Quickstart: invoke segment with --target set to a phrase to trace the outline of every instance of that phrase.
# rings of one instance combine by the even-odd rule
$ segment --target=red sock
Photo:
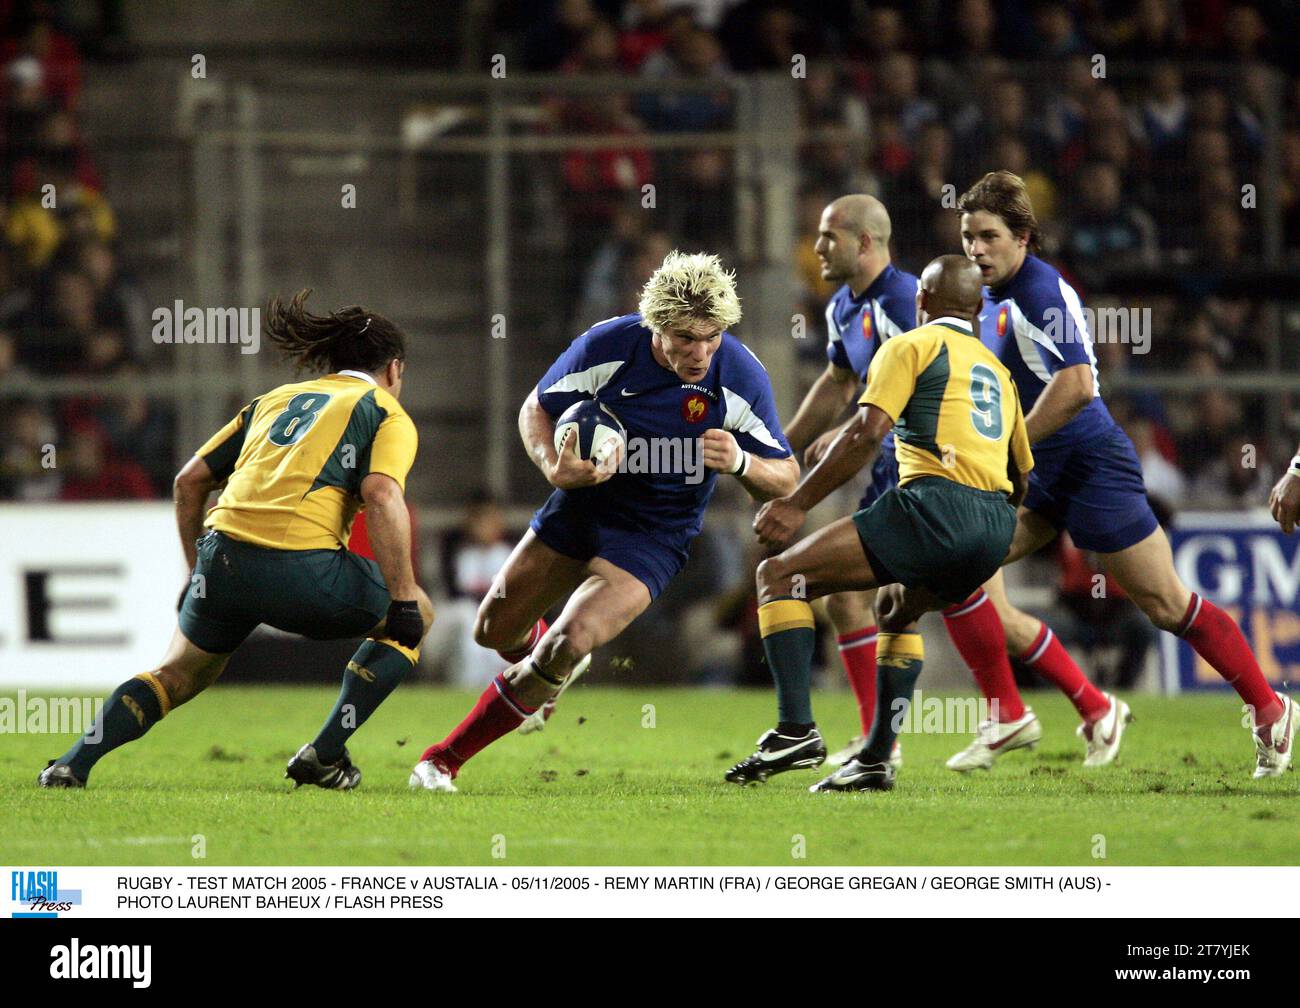
[[[1083,720],[1088,724],[1104,716],[1110,707],[1109,701],[1086,677],[1049,627],[1044,623],[1034,641],[1020,657],[1020,661],[1049,680],[1068,697]]]
[[[1193,593],[1177,636],[1181,637],[1232,686],[1252,709],[1255,726],[1270,724],[1280,717],[1284,706],[1266,680],[1249,646],[1237,625],[1229,615],[1209,601]]]
[[[434,760],[442,764],[454,778],[463,764],[491,743],[518,727],[534,710],[520,704],[513,696],[502,673],[487,687],[470,713],[443,741],[428,748],[422,756],[421,760]]]
[[[548,624],[544,618],[539,618],[533,627],[527,639],[520,649],[513,651],[500,651],[496,652],[504,659],[512,665],[517,664],[529,656],[548,628]]]
[[[837,643],[846,674],[859,708],[863,736],[870,736],[873,727],[876,701],[876,666],[875,662],[877,629],[874,625],[837,636]]]
[[[1024,715],[1024,706],[1015,683],[1006,648],[1005,633],[995,608],[982,588],[964,601],[943,611],[944,623],[954,645],[972,672],[983,694],[1001,722],[1017,720]]]

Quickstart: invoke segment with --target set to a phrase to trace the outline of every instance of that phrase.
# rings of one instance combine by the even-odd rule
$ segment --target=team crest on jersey
[[[703,395],[698,393],[692,393],[683,400],[681,410],[683,418],[690,423],[697,423],[703,421],[707,413],[709,403],[707,398]]]
[[[1004,337],[1007,331],[1009,318],[1009,306],[1003,305],[999,310],[996,323],[996,330],[998,337]]]
[[[864,338],[867,342],[871,341],[873,334],[873,327],[872,314],[869,308],[862,313],[862,333]]]

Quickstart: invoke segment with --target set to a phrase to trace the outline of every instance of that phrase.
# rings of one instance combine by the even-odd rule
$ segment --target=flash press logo
[[[55,979],[85,980],[92,979],[131,980],[133,988],[142,989],[151,986],[151,971],[152,949],[151,945],[83,945],[75,938],[67,945],[55,945],[50,948],[50,976]]]
[[[59,890],[57,870],[48,869],[33,871],[11,870],[11,902],[20,907],[10,913],[12,918],[57,918],[60,913],[68,912],[82,901],[80,890]]]

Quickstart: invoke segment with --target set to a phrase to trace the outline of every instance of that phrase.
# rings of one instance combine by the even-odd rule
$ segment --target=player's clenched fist
[[[616,452],[600,466],[589,460],[580,458],[576,451],[573,431],[568,431],[546,475],[552,486],[562,490],[568,490],[597,485],[610,479],[617,470],[621,454]]]
[[[1300,514],[1300,478],[1288,471],[1277,483],[1270,494],[1269,505],[1272,516],[1277,520],[1283,532],[1289,535],[1293,532]]]
[[[703,464],[708,469],[722,473],[742,475],[747,461],[744,453],[740,448],[734,437],[729,431],[715,428],[704,431],[699,441]]]
[[[775,498],[762,506],[752,526],[763,543],[783,550],[793,539],[806,520],[806,513],[788,498]]]

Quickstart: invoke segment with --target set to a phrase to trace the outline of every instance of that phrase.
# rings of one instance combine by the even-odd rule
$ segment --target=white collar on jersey
[[[973,328],[970,322],[954,317],[946,316],[930,320],[927,324],[931,325],[936,324],[948,324],[963,329],[963,330],[973,332]]]
[[[376,380],[369,374],[361,371],[353,370],[341,370],[336,374],[361,379],[366,381],[373,385],[377,385]]]

